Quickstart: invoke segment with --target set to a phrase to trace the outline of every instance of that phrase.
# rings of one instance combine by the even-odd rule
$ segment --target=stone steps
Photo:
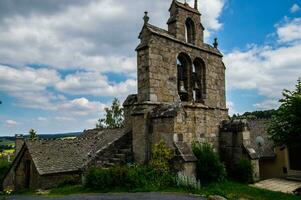
[[[131,154],[132,152],[131,148],[125,148],[117,150],[120,152],[118,153],[125,154]]]

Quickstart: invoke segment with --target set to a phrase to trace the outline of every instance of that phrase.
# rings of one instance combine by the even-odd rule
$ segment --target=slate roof
[[[84,131],[83,135],[78,138],[70,140],[27,140],[25,144],[40,175],[60,173],[80,171],[84,164],[94,157],[96,153],[105,148],[110,144],[125,135],[125,131],[121,129],[103,130],[97,129]]]

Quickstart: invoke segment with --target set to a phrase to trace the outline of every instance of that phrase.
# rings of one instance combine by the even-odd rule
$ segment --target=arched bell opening
[[[206,71],[205,62],[200,58],[196,58],[193,63],[191,73],[192,71],[191,77],[192,95],[192,97],[193,101],[198,102],[203,102],[206,97]]]
[[[181,52],[177,58],[177,73],[178,93],[180,97],[181,101],[186,102],[189,100],[189,70],[191,65],[191,61],[190,57],[186,54]]]

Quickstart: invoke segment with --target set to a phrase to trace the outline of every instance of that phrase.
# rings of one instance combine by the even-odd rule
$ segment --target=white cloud
[[[17,121],[11,120],[6,120],[5,123],[6,126],[15,126],[19,124]]]
[[[49,120],[45,117],[38,117],[37,120],[40,121],[46,121]]]
[[[299,5],[295,3],[295,5],[294,3],[290,10],[292,14],[293,13],[294,13],[300,10],[301,9]]]
[[[107,96],[111,96],[118,97],[127,95],[131,93],[136,93],[137,81],[133,79],[128,79],[122,82],[118,83],[110,82],[107,77],[99,73],[95,72],[80,72],[73,74],[69,75],[63,80],[62,80],[56,84],[56,88],[60,91],[68,94],[79,95]]]
[[[55,117],[54,119],[60,121],[74,121],[75,119],[71,117],[61,116],[57,116],[59,117]]]
[[[279,37],[279,41],[282,42],[286,43],[287,42],[293,42],[297,40],[301,40],[301,18],[295,18],[291,20],[287,18],[285,18],[285,23],[278,25],[277,26],[277,33]]]
[[[166,27],[166,22],[168,19],[168,8],[171,2],[158,0],[150,1],[146,0],[140,1],[129,0],[125,1],[119,0],[95,0],[84,3],[76,2],[62,9],[58,9],[57,13],[48,14],[39,11],[39,7],[32,11],[30,15],[8,15],[2,18],[0,34],[0,62],[9,64],[22,66],[26,64],[41,64],[58,69],[82,69],[91,71],[106,72],[116,72],[126,74],[134,74],[136,68],[135,47],[138,43],[137,37],[142,26],[142,17],[145,9],[150,10],[151,23],[160,26]],[[203,18],[203,22],[207,30],[207,36],[211,30],[217,30],[222,26],[218,19],[222,11],[224,4],[224,0],[205,0],[199,3]],[[49,3],[51,0],[44,0]]]
[[[85,121],[92,126],[95,126],[97,123],[99,118],[95,119],[97,118],[92,118],[94,119],[89,119]]]
[[[219,18],[223,10],[225,4],[225,0],[201,0],[203,1],[199,1],[199,10],[201,11],[202,15],[202,20],[204,24],[205,27],[211,30],[218,30],[222,27],[222,23],[219,20]]]
[[[279,107],[279,101],[276,99],[269,99],[262,102],[258,103],[257,103],[254,105],[253,106],[258,109],[261,110],[269,110],[274,109]]]
[[[296,32],[301,29],[300,19],[286,20],[286,23],[277,26],[278,41],[283,45],[278,44],[274,47],[268,46],[261,46],[251,45],[248,50],[244,51],[236,50],[225,55],[224,60],[227,67],[227,76],[228,89],[232,90],[239,89],[247,90],[252,89],[257,90],[259,95],[266,97],[267,99],[254,105],[257,109],[266,109],[277,108],[278,104],[277,99],[282,98],[282,89],[293,89],[296,83],[296,81],[301,75],[301,66],[300,68],[301,58],[300,54],[301,50],[301,35],[297,36]]]
[[[237,113],[236,109],[235,111],[235,106],[233,102],[231,101],[227,101],[227,107],[229,110],[229,115],[231,116]]]

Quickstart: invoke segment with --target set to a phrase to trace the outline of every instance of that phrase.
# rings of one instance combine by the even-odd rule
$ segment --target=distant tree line
[[[234,114],[232,117],[232,119],[271,119],[273,115],[275,115],[277,111],[278,110],[273,109],[272,110],[258,111],[249,112],[245,112],[245,113],[241,115],[239,114]]]

